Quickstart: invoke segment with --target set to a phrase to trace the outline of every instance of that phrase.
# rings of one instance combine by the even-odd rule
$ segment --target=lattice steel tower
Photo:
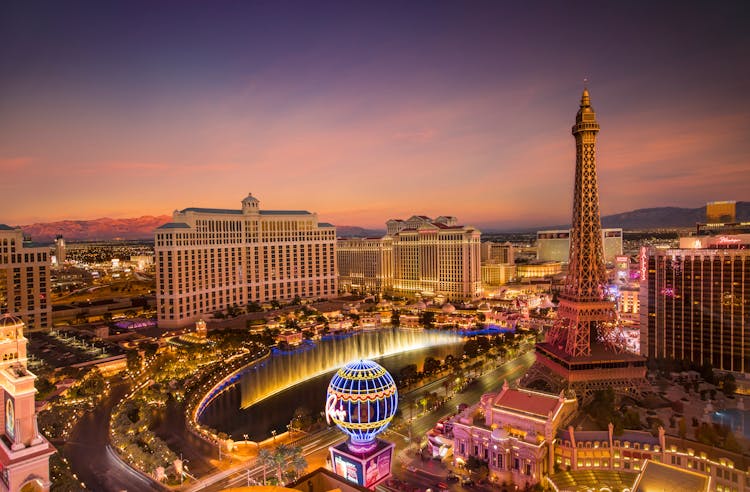
[[[639,398],[647,388],[645,377],[645,358],[626,351],[626,344],[618,325],[615,303],[606,298],[607,279],[604,261],[599,206],[596,157],[596,139],[599,129],[588,91],[584,89],[572,133],[576,142],[576,161],[573,208],[568,274],[560,297],[557,319],[547,335],[545,342],[536,345],[536,363],[523,379],[523,384],[555,390],[565,389],[574,390],[584,402],[590,399],[595,391],[612,387],[618,394]]]
[[[605,298],[606,273],[604,264],[599,205],[596,160],[596,137],[600,128],[591,104],[588,90],[584,89],[572,133],[576,141],[576,160],[573,207],[568,274],[560,298],[557,321],[548,334],[547,342],[573,356],[587,356],[591,354],[591,340],[601,342],[614,352],[624,352],[624,342],[616,337],[616,311],[614,303]]]

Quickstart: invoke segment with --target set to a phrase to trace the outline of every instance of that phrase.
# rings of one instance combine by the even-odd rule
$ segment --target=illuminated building
[[[515,249],[510,242],[500,243],[487,241],[481,243],[481,258],[482,262],[491,262],[503,264],[515,264]]]
[[[588,403],[596,391],[611,388],[620,395],[638,398],[647,387],[645,359],[628,351],[621,329],[618,325],[615,303],[607,297],[607,282],[599,208],[596,154],[596,137],[600,129],[591,105],[588,91],[584,89],[572,133],[576,143],[576,159],[573,207],[568,270],[562,291],[559,296],[558,317],[548,332],[545,341],[536,345],[536,360],[523,382],[534,387],[573,390],[584,403]]]
[[[609,470],[644,474],[655,463],[662,463],[676,470],[688,471],[701,476],[713,485],[707,490],[731,492],[750,492],[750,461],[746,455],[725,450],[699,442],[674,436],[666,435],[664,428],[660,426],[657,437],[650,432],[626,429],[619,434],[613,432],[611,424],[608,430],[598,431],[575,430],[571,427],[557,431],[555,446],[555,463],[561,468],[573,471],[592,470]],[[686,486],[680,490],[705,490],[686,485],[690,482],[678,482]],[[660,487],[632,490],[664,490]],[[679,474],[670,474],[675,481]]]
[[[481,278],[483,286],[492,287],[500,286],[508,282],[516,276],[515,257],[515,249],[510,242],[500,243],[487,241],[481,243]]]
[[[516,265],[517,276],[520,278],[541,278],[556,275],[562,273],[562,264],[558,261],[547,261],[543,262],[538,262]]]
[[[54,242],[55,248],[55,256],[57,265],[63,265],[66,260],[66,246],[65,241],[62,235],[57,235]]]
[[[387,235],[379,239],[342,239],[338,241],[337,253],[341,290],[357,290],[403,294],[417,294],[427,297],[441,296],[454,300],[473,300],[481,297],[480,231],[470,226],[458,226],[455,217],[441,216],[434,220],[424,216],[413,216],[406,220],[392,219],[387,222]]]
[[[680,249],[660,250],[652,247],[647,250],[646,280],[641,282],[641,352],[649,357],[678,359],[703,364],[710,364],[716,369],[741,373],[750,373],[750,346],[748,339],[750,324],[750,234],[680,238]]]
[[[499,393],[490,393],[483,395],[479,403],[463,411],[452,420],[454,441],[454,460],[456,464],[466,463],[471,456],[488,463],[490,477],[497,482],[510,482],[520,486],[536,484],[546,475],[553,473],[554,463],[554,442],[557,430],[568,422],[577,409],[577,400],[559,395],[523,389],[511,389],[506,382]]]
[[[481,274],[482,284],[486,286],[499,286],[507,283],[516,277],[516,265],[507,264],[483,262],[481,266]]]
[[[391,237],[386,236],[382,238],[355,238],[338,240],[336,250],[340,289],[347,291],[369,292],[376,293],[387,292],[391,290],[393,281],[393,242]]]
[[[2,358],[0,365],[0,382],[2,397],[2,438],[0,442],[0,491],[49,491],[51,484],[49,474],[49,457],[56,451],[39,431],[35,406],[35,386],[36,376],[27,369],[27,340],[23,333],[24,324],[19,318],[6,314],[0,318],[0,351]]]
[[[290,300],[294,298],[326,298],[334,296],[337,290],[335,247],[335,226],[318,222],[316,214],[305,211],[279,210],[261,210],[257,199],[249,194],[242,202],[242,209],[187,208],[173,213],[173,221],[158,228],[155,233],[156,295],[159,326],[169,328],[189,325],[208,314],[235,306],[244,306],[252,302],[262,303],[273,300]]]
[[[7,312],[22,319],[30,330],[46,329],[50,327],[52,322],[52,308],[48,300],[51,260],[49,256],[49,247],[32,247],[24,243],[22,231],[0,223],[0,313]]]
[[[736,201],[714,201],[706,203],[706,221],[709,223],[731,223],[736,221]]]
[[[571,230],[546,230],[537,232],[537,259],[541,261],[558,261],[564,263],[569,263],[570,239]],[[604,257],[604,262],[614,262],[616,257],[622,254],[623,247],[622,234],[622,229],[616,228],[601,229],[601,233]]]
[[[398,394],[396,384],[393,378],[382,366],[370,360],[359,360],[347,364],[336,372],[328,386],[325,413],[328,423],[332,422],[349,437],[347,441],[329,448],[334,472],[352,482],[370,489],[390,478],[394,444],[377,438],[388,426],[396,412],[398,404]]]

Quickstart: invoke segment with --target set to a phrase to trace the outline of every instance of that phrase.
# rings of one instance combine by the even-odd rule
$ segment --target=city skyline
[[[645,4],[620,5],[616,13],[603,6],[588,6],[585,13],[551,3],[534,7],[476,3],[471,11],[459,4],[388,6],[329,4],[302,9],[291,4],[224,4],[222,8],[190,3],[107,5],[83,2],[72,5],[6,6],[0,31],[0,65],[8,75],[0,84],[0,169],[4,173],[1,222],[20,224],[56,220],[169,214],[174,209],[197,205],[233,208],[237,198],[252,190],[269,208],[298,206],[317,212],[323,221],[381,229],[389,217],[452,214],[467,224],[490,229],[569,222],[573,165],[569,115],[588,75],[593,105],[605,130],[598,148],[603,215],[654,206],[697,207],[713,199],[747,200],[750,103],[742,92],[750,79],[750,68],[738,61],[746,57],[750,36],[741,26],[745,4],[650,6],[644,19]]]

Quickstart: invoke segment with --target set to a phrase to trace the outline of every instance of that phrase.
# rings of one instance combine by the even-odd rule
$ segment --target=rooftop
[[[635,492],[650,492],[654,491],[665,492],[681,492],[690,491],[701,492],[709,490],[710,478],[706,475],[693,471],[687,470],[670,465],[647,460],[641,473],[635,483],[632,490]]]
[[[169,222],[171,223],[166,223],[156,229],[189,229],[190,227],[188,224],[180,222]]]
[[[555,410],[560,403],[560,398],[558,395],[529,390],[521,388],[516,389],[505,387],[495,399],[494,406],[497,407],[539,416],[546,418],[549,414]]]

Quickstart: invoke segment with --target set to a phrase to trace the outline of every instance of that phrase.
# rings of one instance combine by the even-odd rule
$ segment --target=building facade
[[[261,210],[257,199],[250,195],[243,200],[241,210],[188,208],[173,213],[173,220],[157,229],[155,235],[155,253],[158,320],[160,326],[170,328],[190,325],[208,314],[235,306],[241,307],[253,302],[261,303],[273,300],[290,300],[294,298],[329,298],[337,294],[335,226],[318,222],[316,214],[305,211],[283,210]]]
[[[413,216],[406,220],[392,219],[387,222],[387,234],[382,239],[339,239],[337,250],[340,282],[343,291],[358,290],[430,297],[441,295],[450,300],[473,300],[481,297],[481,232],[473,227],[457,225],[456,217],[442,216],[434,220],[424,216]]]
[[[641,283],[640,304],[641,352],[648,357],[681,359],[701,364],[710,364],[716,369],[747,374],[750,370],[750,277],[750,235],[722,235],[684,238],[680,242],[680,248],[663,250],[652,248],[647,251],[646,281]]]
[[[493,481],[514,483],[519,486],[534,484],[553,472],[555,451],[554,442],[559,427],[566,425],[577,409],[577,400],[558,395],[523,389],[510,388],[506,383],[499,393],[490,393],[483,395],[479,403],[465,410],[453,419],[454,461],[457,465],[465,463],[471,456],[487,462],[490,476]]]
[[[541,261],[558,261],[564,263],[569,263],[570,237],[570,229],[566,230],[546,230],[537,232],[537,259]],[[610,228],[608,229],[601,229],[601,233],[604,256],[604,261],[613,263],[618,255],[622,255],[623,248],[622,229],[616,228]]]
[[[390,292],[393,284],[393,242],[392,237],[386,236],[382,238],[361,238],[339,239],[337,243],[337,261],[339,277],[339,288],[348,292],[376,293]]]
[[[515,264],[515,247],[509,242],[501,243],[489,241],[481,242],[481,259],[483,263],[488,262],[504,264]]]
[[[24,243],[23,234],[21,230],[0,223],[0,313],[9,313],[23,320],[30,330],[48,329],[52,324],[52,309],[49,300],[49,285],[51,262],[48,247],[32,247]]]
[[[2,439],[0,439],[0,491],[48,491],[51,485],[49,473],[49,458],[56,450],[39,431],[35,406],[35,386],[36,376],[27,369],[27,340],[23,333],[24,322],[19,318],[6,314],[0,317],[0,352],[2,356],[0,363],[0,382],[2,398],[0,402],[3,410],[0,414]]]
[[[620,435],[614,434],[611,424],[608,431],[586,431],[576,430],[570,427],[558,431],[555,448],[555,463],[560,469],[573,471],[590,470],[611,470],[637,473],[643,469],[648,461],[660,463],[695,472],[708,477],[713,485],[710,489],[722,492],[750,492],[750,461],[744,455],[727,451],[692,440],[667,435],[661,426],[657,437],[646,431],[624,430]]]

